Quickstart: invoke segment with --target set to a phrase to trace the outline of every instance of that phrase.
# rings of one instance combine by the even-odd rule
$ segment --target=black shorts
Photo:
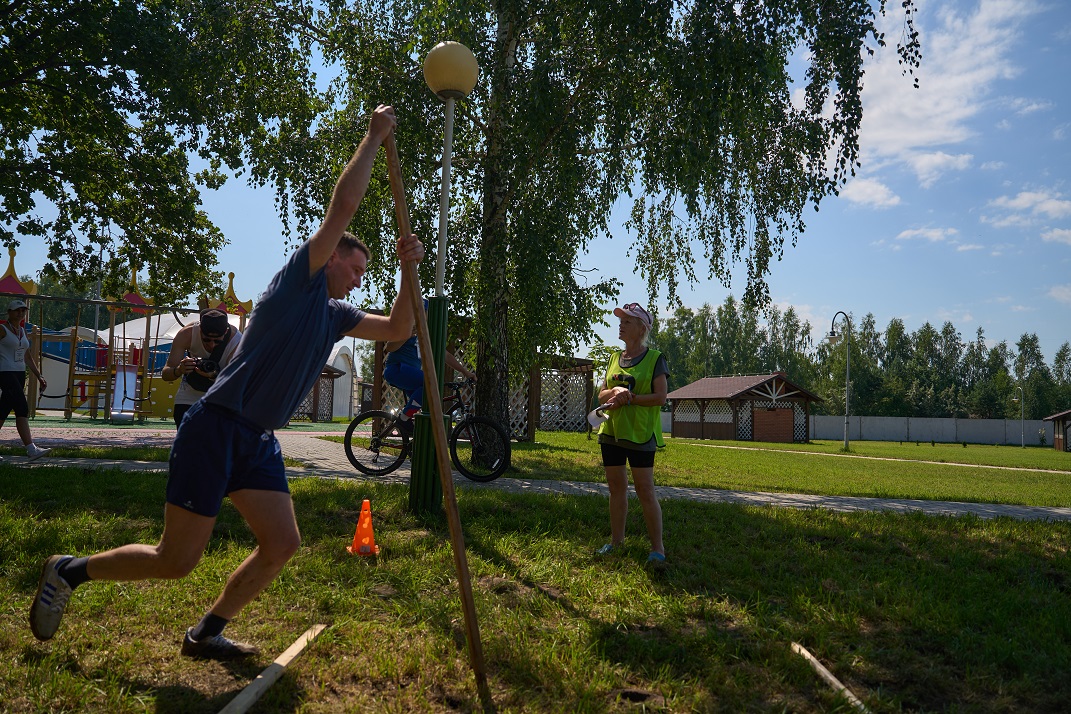
[[[627,461],[632,468],[653,468],[655,451],[640,451],[609,444],[600,444],[602,453],[604,467],[624,466]]]
[[[29,408],[24,391],[26,376],[26,371],[5,371],[0,373],[0,416],[0,420],[5,420],[13,410],[16,417],[29,417]]]
[[[192,405],[188,404],[174,404],[173,416],[176,426],[180,424],[185,413],[189,410]]]
[[[280,445],[272,432],[263,430],[229,411],[207,404],[202,400],[189,408],[179,428],[171,451],[169,476],[166,492],[167,502],[203,516],[214,517],[218,515],[223,498],[233,491],[248,489],[289,492]]]

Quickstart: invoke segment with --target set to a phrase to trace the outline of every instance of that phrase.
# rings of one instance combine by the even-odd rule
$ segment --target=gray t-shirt
[[[364,318],[365,313],[352,305],[329,297],[324,268],[309,278],[309,250],[307,241],[290,258],[260,297],[233,358],[223,369],[205,396],[206,402],[234,411],[245,419],[265,429],[273,430],[284,426],[319,377],[335,343]]]

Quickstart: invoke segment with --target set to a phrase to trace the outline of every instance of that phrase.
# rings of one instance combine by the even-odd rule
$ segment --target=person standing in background
[[[16,428],[31,462],[49,453],[51,449],[39,447],[34,443],[29,426],[29,407],[25,394],[26,367],[34,373],[39,382],[42,391],[47,387],[47,383],[33,358],[25,327],[28,311],[27,303],[20,299],[12,299],[8,305],[7,321],[0,323],[0,406],[0,428],[14,410]]]

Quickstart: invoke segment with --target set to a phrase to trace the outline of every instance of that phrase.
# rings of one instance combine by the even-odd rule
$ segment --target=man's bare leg
[[[92,580],[129,581],[151,579],[177,579],[188,575],[199,562],[210,539],[216,518],[199,515],[168,502],[165,506],[165,527],[160,542],[155,546],[143,544],[131,544],[90,556],[86,572]]]
[[[210,610],[211,614],[229,620],[236,616],[242,608],[258,596],[274,579],[299,548],[301,540],[290,495],[284,492],[245,489],[230,493],[231,501],[249,525],[259,545],[230,576],[224,589]]]

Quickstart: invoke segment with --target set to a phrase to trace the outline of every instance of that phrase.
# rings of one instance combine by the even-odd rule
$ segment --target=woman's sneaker
[[[191,634],[194,628],[190,627],[186,632],[181,649],[181,654],[192,658],[220,660],[231,660],[258,654],[260,650],[256,646],[231,640],[221,635],[205,638],[201,640],[193,640]]]
[[[39,447],[36,444],[32,443],[26,446],[26,451],[29,461],[33,461],[48,454],[52,449]]]
[[[73,588],[60,576],[57,568],[74,557],[69,555],[53,555],[48,558],[44,565],[29,617],[32,632],[38,640],[43,641],[51,639],[59,627]]]

